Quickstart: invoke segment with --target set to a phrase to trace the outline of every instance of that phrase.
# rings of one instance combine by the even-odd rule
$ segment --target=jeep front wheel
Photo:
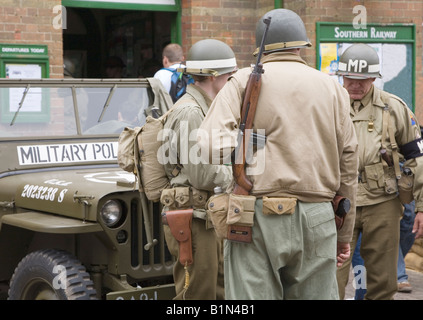
[[[8,300],[91,300],[96,299],[96,291],[93,286],[93,283],[84,266],[73,256],[67,252],[53,249],[34,251],[23,258],[16,268],[10,282],[9,295]]]

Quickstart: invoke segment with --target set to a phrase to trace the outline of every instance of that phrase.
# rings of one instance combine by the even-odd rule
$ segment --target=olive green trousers
[[[354,251],[360,231],[362,235],[360,250],[360,254],[364,261],[364,270],[357,269],[358,273],[357,278],[361,277],[365,274],[366,293],[363,299],[376,300],[391,300],[397,291],[397,264],[399,245],[400,222],[403,212],[403,207],[398,198],[373,205],[356,207],[356,216],[350,258],[337,271],[337,276],[340,298],[344,300],[345,294],[345,288],[348,283],[350,274],[351,262]],[[357,279],[357,283],[362,285],[361,279]]]
[[[172,234],[168,225],[163,225],[165,235],[165,239],[169,250],[176,260],[173,271],[174,280],[176,292],[175,300],[224,300],[223,259],[223,241],[217,238],[216,234],[213,228],[206,229],[206,221],[195,217],[192,221],[192,239],[193,263],[187,267],[189,278],[189,285],[187,289],[184,288],[186,281],[186,271],[183,266],[179,261],[179,244]]]
[[[305,300],[318,299],[338,299],[338,293],[336,279],[336,254],[337,236],[333,210],[330,202],[320,203],[306,203],[298,201],[294,213],[285,215],[262,215],[262,199],[257,199],[255,205],[254,225],[252,231],[252,243],[242,243],[225,240],[224,247],[225,293],[225,299],[254,300],[299,299]]]

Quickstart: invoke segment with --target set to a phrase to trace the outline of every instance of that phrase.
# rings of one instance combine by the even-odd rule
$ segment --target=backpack
[[[186,74],[182,72],[178,72],[177,69],[169,68],[163,68],[168,71],[172,72],[171,81],[171,85],[169,93],[172,99],[173,103],[174,103],[186,92],[186,88],[189,84],[194,83],[194,80],[191,75]]]
[[[143,126],[134,128],[126,127],[120,134],[118,142],[118,153],[117,160],[119,165],[123,170],[134,173],[137,177],[139,182],[139,190],[145,192],[147,198],[154,202],[159,201],[162,190],[168,187],[170,182],[165,171],[165,167],[159,162],[157,157],[159,149],[163,142],[158,139],[159,132],[163,129],[165,121],[168,115],[174,109],[171,109],[157,119],[151,116],[146,117],[146,122]]]

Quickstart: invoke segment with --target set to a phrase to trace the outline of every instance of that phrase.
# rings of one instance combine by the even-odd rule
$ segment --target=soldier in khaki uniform
[[[411,203],[413,187],[409,187],[409,194],[400,188],[404,180],[414,176],[414,199],[416,199],[416,217],[415,230],[417,238],[422,236],[423,226],[422,222],[423,200],[422,196],[423,176],[422,140],[419,125],[413,113],[399,97],[376,88],[373,84],[375,78],[381,77],[379,70],[379,57],[373,48],[365,44],[355,44],[345,50],[340,58],[338,74],[343,76],[344,86],[350,94],[350,114],[356,130],[359,146],[359,179],[356,204],[356,218],[351,248],[355,248],[359,233],[362,232],[362,237],[360,253],[364,261],[366,272],[367,292],[364,299],[392,299],[397,290],[397,264],[399,241],[400,221],[403,210],[400,200]],[[337,272],[340,296],[343,300],[351,264],[351,258]],[[405,161],[403,169],[401,169],[399,163]]]
[[[349,101],[347,92],[341,85],[323,73],[308,66],[299,54],[301,48],[311,46],[302,20],[296,13],[285,9],[275,9],[264,15],[257,25],[256,44],[260,46],[265,28],[263,18],[271,17],[271,21],[265,42],[261,88],[253,125],[254,132],[263,129],[266,137],[264,148],[257,148],[253,155],[256,161],[246,162],[246,172],[253,185],[250,195],[257,197],[253,206],[252,240],[249,244],[226,239],[224,243],[225,289],[226,299],[337,299],[336,267],[349,257],[351,240],[355,214],[354,208],[358,165],[357,142],[352,122],[349,116]],[[237,134],[241,116],[240,110],[251,68],[243,68],[233,75],[215,99],[200,128],[210,133],[210,141],[199,140],[200,149],[209,149],[209,155],[230,154],[236,145],[236,139],[223,139]],[[337,234],[331,201],[337,193],[351,199],[352,207],[342,227]],[[220,137],[223,142],[215,141],[212,137]],[[241,214],[248,210],[243,206]]]
[[[196,140],[196,132],[205,116],[213,99],[226,82],[228,78],[237,68],[235,56],[231,48],[226,44],[220,41],[212,39],[207,39],[196,42],[188,52],[185,72],[194,76],[195,83],[188,86],[185,94],[175,104],[165,123],[164,128],[170,132],[164,143],[168,143],[169,160],[165,167],[171,187],[162,192],[161,201],[165,206],[163,211],[190,208],[194,209],[191,228],[192,248],[192,264],[183,265],[177,261],[174,267],[174,278],[176,289],[176,299],[195,299],[199,300],[224,299],[223,260],[223,245],[222,240],[217,238],[213,226],[207,217],[205,206],[208,196],[212,195],[216,185],[226,189],[232,181],[232,167],[225,165],[213,165],[202,162],[195,148]],[[164,225],[165,236],[170,252],[180,261],[180,245],[168,225]],[[186,203],[184,199],[189,199]]]

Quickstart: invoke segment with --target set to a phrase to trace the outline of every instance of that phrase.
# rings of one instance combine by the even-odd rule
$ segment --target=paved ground
[[[394,300],[423,300],[423,273],[407,269],[407,274],[409,278],[409,281],[413,289],[411,293],[403,293],[397,292],[394,296]],[[348,285],[346,289],[345,299],[350,299],[354,297],[354,289],[352,285],[352,280],[353,276],[352,271],[350,275],[350,280]]]

